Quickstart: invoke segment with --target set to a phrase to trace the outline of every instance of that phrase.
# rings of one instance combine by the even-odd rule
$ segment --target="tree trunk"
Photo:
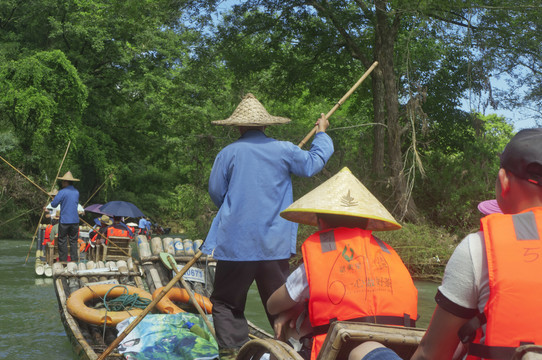
[[[375,177],[380,178],[384,177],[385,140],[385,136],[386,112],[384,98],[385,93],[382,75],[382,71],[378,66],[372,73],[373,104],[374,110],[374,120],[375,124],[373,130],[374,138],[372,164],[372,170]]]
[[[403,160],[401,146],[401,125],[399,121],[399,108],[398,91],[396,83],[396,78],[394,70],[394,44],[400,21],[399,15],[396,14],[391,23],[389,23],[389,15],[385,11],[386,7],[386,1],[375,1],[376,9],[376,17],[375,54],[380,55],[377,59],[382,76],[383,90],[380,88],[378,94],[375,90],[375,96],[382,96],[383,99],[375,100],[374,103],[379,105],[382,100],[385,103],[387,124],[388,142],[388,151],[392,184],[396,206],[394,212],[401,220],[405,218],[415,222],[419,220],[419,215],[415,203],[411,196],[403,169]],[[378,111],[375,107],[375,116]],[[377,50],[377,45],[381,48]]]

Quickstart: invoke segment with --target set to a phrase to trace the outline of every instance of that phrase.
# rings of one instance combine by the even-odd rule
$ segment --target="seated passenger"
[[[128,237],[133,238],[134,234],[127,225],[122,222],[122,217],[118,216],[113,216],[113,223],[105,228],[103,233],[107,238],[112,237]],[[106,242],[107,245],[107,239]]]
[[[108,215],[103,215],[99,218],[95,218],[95,225],[89,233],[89,242],[84,250],[87,251],[91,247],[95,247],[95,245],[99,245],[105,243],[105,228],[113,223]]]
[[[405,326],[414,326],[417,318],[417,292],[410,275],[397,253],[388,245],[373,235],[372,230],[395,230],[401,227],[383,206],[346,167],[340,172],[295,202],[282,212],[281,216],[291,221],[312,225],[318,225],[320,230],[308,238],[302,245],[303,264],[294,271],[283,285],[271,295],[267,303],[267,310],[274,315],[278,315],[274,323],[275,337],[286,342],[290,337],[299,338],[303,347],[299,353],[305,358],[316,359],[331,323],[335,321],[352,321]],[[303,323],[304,311],[308,310],[309,323]]]

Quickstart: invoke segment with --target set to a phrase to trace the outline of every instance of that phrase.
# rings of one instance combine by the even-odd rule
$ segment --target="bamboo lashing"
[[[327,120],[346,100],[368,76],[374,69],[378,64],[376,60],[371,66],[354,85],[334,106],[325,116]],[[318,128],[317,124],[305,137],[298,145],[301,149],[305,144],[316,132]]]
[[[130,324],[108,347],[98,358],[97,360],[102,360],[106,358],[110,352],[118,346],[124,339],[141,321],[149,312],[153,310],[156,305],[167,293],[182,277],[195,262],[202,256],[202,252],[198,251],[194,256],[170,281],[162,290],[158,295],[143,311],[137,318],[133,320]]]

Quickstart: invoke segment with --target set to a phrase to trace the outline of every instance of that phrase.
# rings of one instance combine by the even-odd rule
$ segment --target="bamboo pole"
[[[45,208],[48,204],[46,203],[43,209],[35,231],[25,260],[25,264],[27,263],[31,251],[38,231],[45,212]],[[56,175],[52,184],[50,192],[52,192],[54,189],[55,184],[60,172],[68,152],[71,144],[71,140],[69,140],[67,147],[59,167]],[[52,196],[48,193],[46,194],[50,197]]]
[[[113,351],[120,343],[141,321],[149,312],[153,310],[156,305],[167,293],[182,277],[195,262],[201,257],[202,253],[200,250],[194,256],[170,281],[162,290],[158,295],[143,311],[137,318],[133,320],[130,324],[108,347],[96,360],[104,360],[112,350]]]
[[[110,174],[98,188],[87,200],[84,204],[83,207],[84,209],[88,203],[96,194],[105,184],[105,183],[113,177],[113,174]]]
[[[374,69],[378,64],[376,60],[371,66],[354,85],[334,106],[325,116],[327,120],[346,100],[368,76]],[[301,149],[307,141],[315,134],[318,128],[317,124],[305,137],[298,145]]]
[[[26,211],[12,218],[1,223],[0,222],[0,227],[7,224],[8,223],[28,213],[36,210],[42,207],[40,206],[39,206],[32,209]]]
[[[34,182],[11,164],[5,159],[1,156],[0,157],[1,161],[2,160],[16,171],[27,180],[44,193],[48,195],[49,196],[48,192],[46,191]]]
[[[181,276],[180,282],[187,292],[192,303],[194,305],[204,321],[215,340],[217,340],[215,329],[208,319],[206,315],[201,307],[198,303],[196,299],[194,294],[185,280]],[[169,267],[177,274],[179,273],[176,262],[172,255],[168,255],[167,260],[169,263]]]

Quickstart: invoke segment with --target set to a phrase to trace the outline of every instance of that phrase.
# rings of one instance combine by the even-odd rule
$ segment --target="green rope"
[[[121,285],[117,285],[108,290],[104,297],[104,306],[107,311],[121,311],[128,310],[133,308],[137,308],[144,309],[151,303],[150,299],[143,298],[136,294],[129,294],[126,286]],[[107,297],[110,291],[116,287],[122,287],[125,289],[125,293],[111,300],[107,300]]]

